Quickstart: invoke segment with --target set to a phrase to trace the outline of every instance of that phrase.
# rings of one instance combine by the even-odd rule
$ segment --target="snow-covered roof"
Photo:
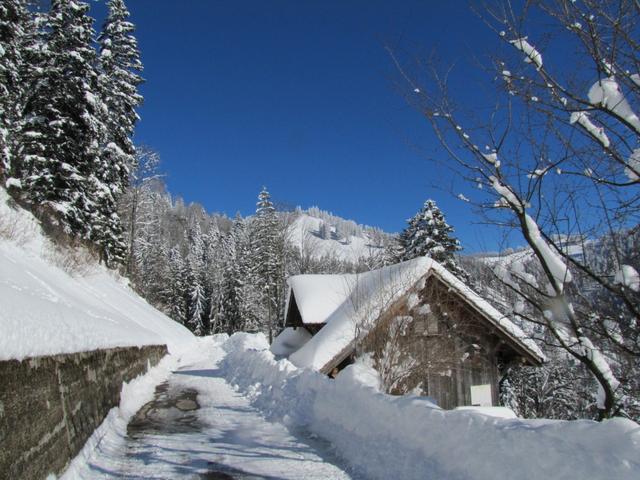
[[[288,281],[304,324],[316,324],[325,323],[332,313],[342,305],[350,295],[355,275],[329,275],[307,274],[290,277]]]
[[[287,327],[276,337],[270,347],[271,352],[277,357],[285,357],[299,349],[312,338],[311,334],[304,328]]]
[[[474,292],[460,280],[435,261],[426,257],[420,257],[415,259],[361,274],[333,275],[304,275],[291,277],[288,282],[290,286],[290,295],[294,296],[304,324],[326,324],[315,336],[288,357],[295,365],[319,370],[350,346],[356,337],[356,331],[360,335],[366,332],[385,310],[406,293],[423,277],[435,275],[451,289],[456,291],[474,308],[499,330],[509,337],[534,359],[542,361],[545,357],[536,344],[505,316]]]

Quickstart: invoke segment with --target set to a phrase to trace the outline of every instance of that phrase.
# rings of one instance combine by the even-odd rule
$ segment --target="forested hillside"
[[[199,204],[186,205],[182,199],[172,197],[153,168],[158,158],[148,151],[140,157],[140,167],[121,201],[120,215],[123,220],[129,251],[126,268],[139,292],[153,304],[199,335],[222,332],[255,331],[277,334],[282,327],[286,290],[285,281],[288,276],[303,273],[339,273],[365,271],[380,265],[385,261],[385,247],[392,242],[392,237],[378,229],[357,224],[316,208],[277,211],[266,188],[259,194],[255,214],[244,218],[238,214],[232,219],[223,214],[209,213]]]

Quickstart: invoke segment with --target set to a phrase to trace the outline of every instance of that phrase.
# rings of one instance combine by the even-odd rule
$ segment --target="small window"
[[[426,334],[429,335],[435,335],[439,334],[439,325],[438,318],[433,315],[428,315],[425,320],[426,328]]]
[[[422,336],[435,335],[439,334],[439,323],[436,317],[432,315],[428,315],[422,317],[415,320],[413,326],[413,330],[416,335]]]

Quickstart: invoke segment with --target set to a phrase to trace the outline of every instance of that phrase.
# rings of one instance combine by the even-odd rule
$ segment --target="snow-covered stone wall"
[[[78,453],[92,433],[103,421],[110,409],[118,405],[123,382],[127,382],[144,373],[167,353],[166,345],[106,349],[23,359],[0,361],[0,478],[37,480],[46,478],[49,473],[59,474],[71,459]]]

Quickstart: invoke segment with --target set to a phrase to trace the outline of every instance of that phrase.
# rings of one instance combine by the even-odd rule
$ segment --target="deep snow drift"
[[[175,353],[188,347],[196,339],[188,330],[152,307],[128,287],[125,279],[101,266],[88,266],[81,273],[72,275],[56,264],[65,264],[65,259],[42,233],[37,221],[31,214],[19,208],[10,208],[6,191],[0,188],[0,360],[15,359],[53,354],[86,351],[103,348],[166,344],[171,352]]]
[[[236,334],[223,346],[229,353],[220,365],[228,379],[271,419],[306,428],[333,443],[340,455],[369,478],[494,480],[498,478],[545,479],[635,480],[640,477],[640,427],[630,420],[614,419],[599,423],[585,420],[577,421],[530,420],[499,418],[468,410],[445,411],[417,396],[393,397],[377,391],[372,376],[352,371],[354,367],[348,367],[334,380],[310,370],[299,369],[287,360],[275,360],[264,337],[260,335]]]

